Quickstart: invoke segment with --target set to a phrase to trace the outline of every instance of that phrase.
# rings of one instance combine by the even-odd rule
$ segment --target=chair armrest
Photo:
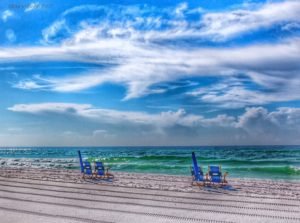
[[[206,173],[205,175],[205,179],[209,181],[210,179],[209,173]]]
[[[226,184],[227,182],[226,177],[230,174],[227,172],[225,172],[223,178],[224,176],[223,180]]]

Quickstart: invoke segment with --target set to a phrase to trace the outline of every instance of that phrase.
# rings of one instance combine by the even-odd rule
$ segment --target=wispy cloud
[[[269,2],[262,4],[246,4],[243,8],[239,9],[222,12],[204,14],[202,22],[203,26],[201,30],[201,35],[207,36],[212,38],[217,41],[222,41],[247,32],[255,31],[262,28],[266,29],[271,27],[275,25],[282,25],[288,22],[300,22],[300,2],[295,0],[287,0],[289,1],[273,2]]]
[[[10,10],[6,10],[2,12],[1,19],[2,17],[3,22],[6,22],[9,18],[10,17],[11,17],[15,14]]]
[[[50,44],[42,47],[29,47],[7,48],[2,49],[0,53],[0,62],[25,60],[50,61],[71,61],[107,65],[100,69],[86,72],[79,75],[71,75],[62,77],[52,76],[34,75],[30,78],[19,80],[13,87],[29,90],[46,90],[60,92],[73,92],[85,90],[109,82],[125,86],[127,90],[124,100],[141,97],[150,94],[162,93],[166,90],[153,87],[160,83],[171,82],[179,79],[212,76],[230,78],[242,73],[261,89],[270,92],[262,97],[260,90],[254,89],[250,90],[243,86],[230,86],[220,89],[216,95],[213,88],[207,88],[208,92],[202,94],[196,91],[190,94],[206,102],[212,102],[218,104],[234,105],[234,107],[261,104],[277,101],[298,100],[300,96],[295,89],[299,88],[300,61],[300,38],[290,38],[279,40],[274,43],[254,44],[246,46],[226,47],[205,47],[197,45],[189,45],[195,38],[224,39],[263,27],[269,27],[276,24],[284,25],[299,21],[300,1],[284,1],[282,2],[269,2],[257,5],[249,4],[239,10],[233,9],[222,12],[207,12],[202,9],[190,8],[184,3],[172,8],[160,9],[148,6],[102,6],[90,5],[78,6],[67,10],[51,25],[43,30],[44,44]],[[87,17],[73,15],[85,12]],[[191,19],[195,14],[200,19]],[[175,41],[182,39],[183,43]],[[183,41],[186,37],[190,41]]]
[[[0,57],[2,61],[24,59],[33,60],[61,60],[80,61],[110,65],[97,71],[89,72],[83,75],[62,77],[63,78],[35,76],[31,79],[20,80],[14,87],[25,89],[42,89],[63,92],[70,92],[84,90],[108,82],[124,85],[128,88],[125,99],[135,98],[156,92],[149,87],[159,83],[190,77],[212,76],[231,77],[243,72],[254,83],[268,90],[274,90],[280,92],[282,101],[299,99],[299,95],[296,90],[291,96],[286,92],[299,88],[299,74],[300,68],[298,64],[300,57],[300,40],[296,38],[283,41],[276,44],[259,44],[245,47],[227,48],[200,48],[194,49],[182,48],[169,48],[155,45],[139,44],[121,40],[108,40],[89,43],[82,43],[74,45],[64,45],[60,47],[48,47],[8,49],[1,52]],[[222,90],[229,95],[239,92],[247,98],[251,93],[254,102],[257,97],[261,103],[278,100],[277,96],[259,96],[259,92],[254,89],[250,91],[239,87],[227,87]],[[222,99],[215,97],[216,101]],[[288,80],[285,75],[289,75]]]
[[[293,22],[289,23],[283,26],[282,29],[282,30],[286,31],[290,31],[291,32],[295,30],[299,30],[300,28],[300,22]]]
[[[25,8],[24,12],[30,12],[34,10],[40,9],[41,8],[41,4],[38,2],[33,2],[29,4],[27,8]]]
[[[225,108],[239,108],[247,106],[262,105],[277,102],[297,100],[300,98],[299,92],[297,90],[300,86],[299,81],[294,79],[287,81],[282,81],[283,77],[276,79],[275,83],[270,83],[272,81],[272,77],[268,77],[269,82],[267,88],[262,88],[258,86],[252,87],[247,86],[244,82],[238,79],[234,78],[226,78],[209,86],[202,87],[185,93],[188,95],[196,98],[200,101],[217,105],[217,106]],[[283,86],[279,85],[283,84]]]
[[[92,106],[88,104],[64,103],[44,103],[40,104],[18,104],[11,107],[7,109],[16,112],[22,112],[35,114],[51,112],[54,113],[59,113],[63,114],[64,113],[77,113],[77,111],[82,111],[87,109],[91,109]]]
[[[24,130],[22,128],[18,127],[11,127],[7,129],[9,131],[7,132],[14,133],[20,133]]]
[[[204,39],[212,41],[224,41],[233,37],[261,29],[267,29],[277,25],[282,27],[287,24],[299,22],[300,2],[296,0],[288,0],[280,2],[271,2],[256,4],[245,4],[236,9],[229,9],[219,12],[214,12],[206,11],[201,8],[190,8],[187,3],[183,3],[171,8],[159,8],[147,6],[121,6],[113,5],[109,6],[89,5],[78,6],[65,11],[62,16],[46,29],[43,32],[45,41],[51,42],[61,40],[66,37],[71,36],[74,32],[85,29],[90,24],[86,21],[91,19],[93,25],[89,27],[89,31],[93,38],[122,38],[141,41],[154,42],[166,40],[165,44],[171,41],[189,39],[189,41],[194,40]],[[87,16],[86,20],[80,19],[74,21],[74,15],[87,11]],[[72,29],[65,24],[72,16]],[[78,37],[89,40],[89,36],[79,34]],[[92,12],[97,13],[98,17],[91,15],[88,12]],[[190,19],[197,16],[200,19]]]
[[[59,32],[69,32],[69,29],[66,23],[65,19],[61,19],[57,21],[56,21],[50,26],[46,28],[42,31],[43,39],[41,42],[44,43],[48,43],[52,42],[51,39],[56,36],[57,36]]]
[[[11,29],[7,29],[9,30],[6,30],[5,34],[8,41],[10,42],[14,42],[16,40],[16,36],[14,31]]]

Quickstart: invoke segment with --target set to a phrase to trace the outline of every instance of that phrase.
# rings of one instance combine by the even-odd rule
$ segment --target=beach
[[[210,187],[191,186],[191,177],[159,174],[151,174],[120,172],[113,172],[115,179],[111,181],[104,180],[82,179],[79,170],[25,168],[13,168],[1,167],[0,172],[0,216],[1,222],[83,222],[300,222],[300,183],[291,181],[229,178],[229,187],[224,188]]]
[[[94,0],[68,1],[55,0],[27,1],[6,1],[0,2],[0,87],[1,91],[0,116],[0,223],[227,223],[300,223],[300,13],[300,0],[247,0],[207,1],[183,0],[154,1],[122,0],[98,1]]]

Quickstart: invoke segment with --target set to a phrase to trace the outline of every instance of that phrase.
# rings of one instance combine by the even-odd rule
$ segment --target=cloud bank
[[[250,107],[245,109],[245,112],[237,116],[229,116],[225,114],[220,114],[214,117],[206,118],[200,115],[189,114],[183,109],[152,114],[144,112],[128,111],[122,111],[110,109],[96,108],[91,105],[87,104],[57,103],[42,103],[40,104],[17,104],[9,108],[10,111],[21,113],[28,113],[40,116],[52,114],[54,117],[63,116],[70,116],[84,119],[96,123],[101,127],[104,124],[111,126],[122,126],[128,130],[134,132],[141,137],[153,136],[153,132],[170,140],[174,137],[184,137],[193,141],[199,137],[197,143],[201,143],[202,138],[201,134],[214,132],[214,136],[216,141],[221,137],[217,134],[225,134],[230,131],[233,135],[235,142],[244,141],[244,142],[260,144],[265,142],[277,144],[283,143],[294,144],[299,142],[296,136],[300,134],[300,108],[291,108],[281,107],[272,112],[262,107]],[[94,131],[94,134],[106,133],[106,129],[100,131]],[[127,133],[119,133],[118,137],[123,138]],[[177,129],[183,129],[179,133],[175,131]],[[215,143],[212,140],[210,144]],[[263,134],[264,138],[260,138]],[[146,134],[147,132],[152,134]]]

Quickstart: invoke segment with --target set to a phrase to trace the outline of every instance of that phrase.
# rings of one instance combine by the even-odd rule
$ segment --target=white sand
[[[81,179],[78,171],[63,170],[19,169],[0,168],[0,223],[17,222],[108,222],[153,222],[157,223],[162,222],[300,222],[300,183],[279,181],[246,179],[229,179],[231,190],[226,190],[219,188],[207,188],[191,186],[191,177],[147,174],[125,173],[114,173],[116,177],[112,182],[105,181],[85,180]]]

